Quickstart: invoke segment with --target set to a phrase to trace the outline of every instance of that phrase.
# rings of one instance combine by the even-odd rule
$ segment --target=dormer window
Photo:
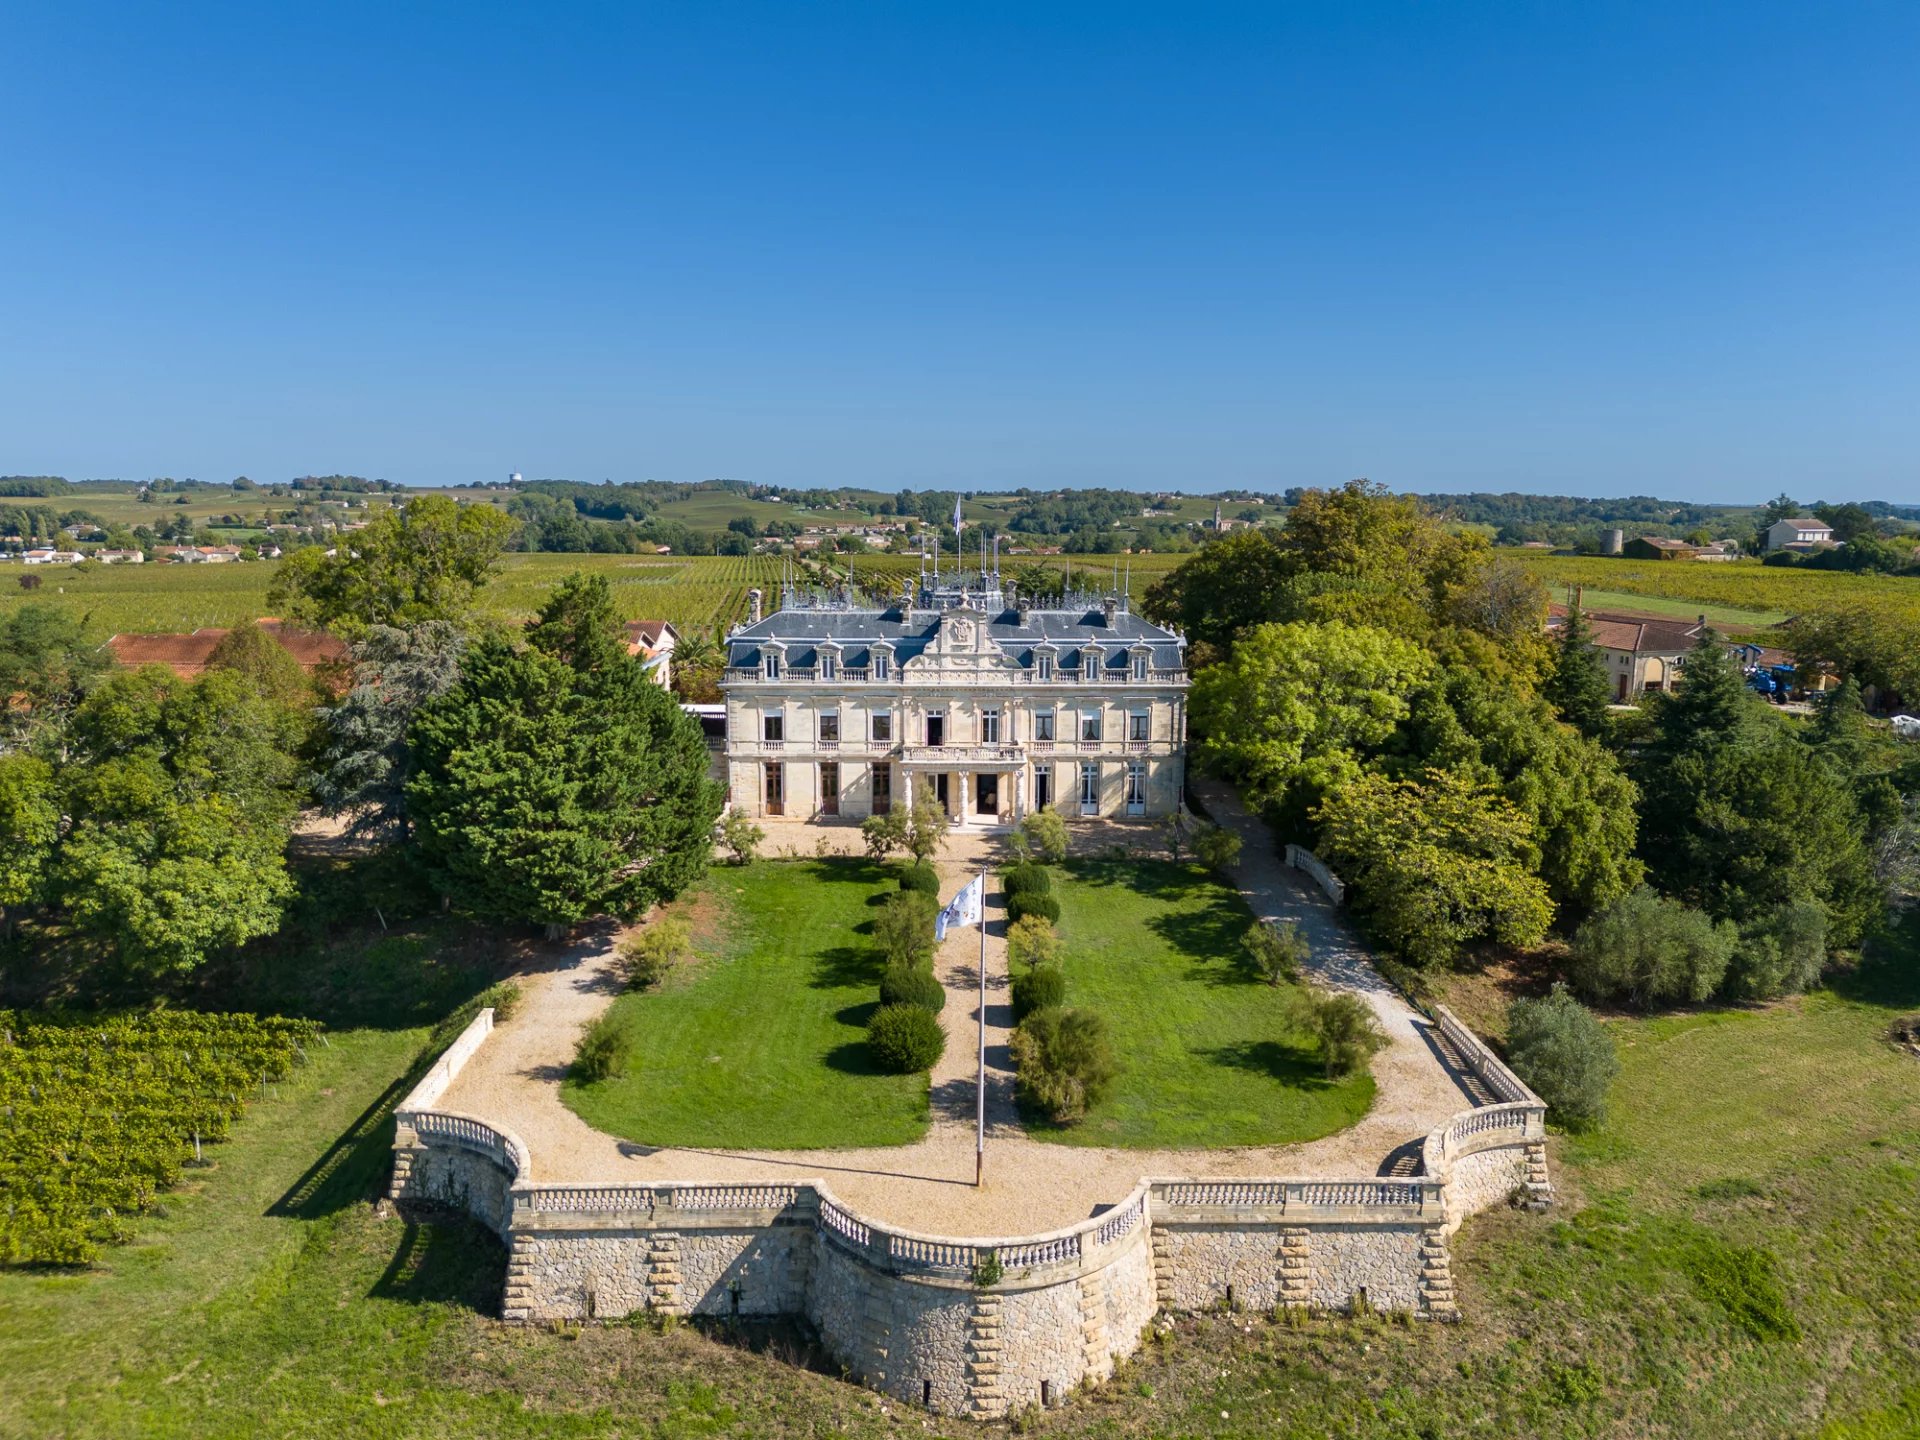
[[[1149,653],[1143,649],[1132,652],[1131,660],[1131,673],[1133,681],[1144,682],[1148,677]]]
[[[1054,655],[1051,649],[1042,648],[1035,651],[1035,669],[1036,679],[1043,682],[1053,681],[1054,675]]]
[[[884,647],[874,647],[870,655],[870,675],[873,680],[879,681],[888,679],[890,666],[890,651]]]
[[[782,670],[782,657],[780,651],[772,647],[763,651],[763,678],[767,680],[777,680],[781,678]]]
[[[818,657],[818,678],[823,681],[830,681],[836,679],[838,666],[838,650],[834,647],[821,648]]]

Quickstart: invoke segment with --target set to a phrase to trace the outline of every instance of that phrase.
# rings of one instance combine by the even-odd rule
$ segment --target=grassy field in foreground
[[[1920,1007],[1920,925],[1871,972],[1814,998],[1756,1010],[1613,1022],[1625,1063],[1607,1124],[1589,1137],[1552,1142],[1560,1206],[1546,1216],[1501,1211],[1472,1220],[1454,1239],[1454,1271],[1466,1319],[1454,1327],[1319,1318],[1288,1326],[1255,1314],[1183,1317],[1098,1390],[1021,1424],[1022,1433],[1105,1440],[1174,1436],[1229,1440],[1424,1440],[1467,1435],[1882,1440],[1920,1432],[1920,1277],[1911,1255],[1920,1220],[1920,1063],[1884,1045],[1888,1021]],[[371,1202],[387,1166],[387,1115],[425,1031],[341,1032],[276,1100],[257,1105],[200,1184],[142,1225],[143,1238],[91,1273],[0,1272],[0,1435],[26,1437],[476,1437],[480,1440],[742,1436],[759,1440],[1006,1433],[922,1415],[790,1362],[815,1358],[801,1334],[619,1324],[520,1328],[494,1323],[506,1256],[479,1227],[380,1217]]]
[[[865,933],[881,897],[897,890],[892,872],[862,859],[763,861],[744,868],[718,867],[684,907],[695,922],[700,959],[652,991],[623,995],[614,1011],[631,1025],[634,1043],[631,1071],[623,1078],[566,1087],[567,1102],[596,1128],[645,1144],[763,1148],[857,1147],[903,1144],[921,1137],[929,1122],[927,1077],[876,1073],[868,1056],[864,1028],[877,1003],[879,967]]]
[[[1240,964],[1241,939],[1252,918],[1239,896],[1196,866],[1150,861],[1082,860],[1057,871],[1054,891],[1061,904],[1060,931],[1067,947],[1068,1005],[1091,1007],[1106,1017],[1124,1067],[1111,1096],[1071,1129],[1030,1128],[1037,1137],[1069,1144],[1158,1148],[1293,1143],[1345,1129],[1365,1114],[1375,1095],[1371,1075],[1326,1080],[1317,1043],[1294,1020],[1295,988],[1256,981]]]

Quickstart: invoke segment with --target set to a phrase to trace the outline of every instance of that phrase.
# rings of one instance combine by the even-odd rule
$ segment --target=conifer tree
[[[1565,721],[1590,737],[1598,737],[1606,732],[1609,689],[1603,658],[1593,640],[1592,627],[1578,604],[1571,605],[1559,638],[1552,669],[1542,689]]]

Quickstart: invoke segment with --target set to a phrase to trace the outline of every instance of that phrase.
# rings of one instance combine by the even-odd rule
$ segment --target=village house
[[[671,658],[680,640],[677,630],[669,622],[662,620],[633,620],[627,622],[628,653],[642,658],[649,675],[662,687],[671,687]]]
[[[140,549],[109,549],[96,551],[92,558],[106,564],[130,564],[145,563],[146,554]]]
[[[1061,600],[1027,601],[991,569],[962,578],[924,575],[886,609],[786,587],[779,611],[762,616],[760,591],[750,591],[749,621],[729,634],[726,674],[728,775],[732,804],[749,815],[812,819],[885,813],[926,783],[956,824],[995,827],[1051,805],[1072,816],[1153,817],[1175,812],[1183,792],[1187,678],[1183,636],[1134,616],[1121,596],[1075,595]]]
[[[1608,677],[1615,703],[1628,703],[1632,697],[1648,691],[1670,691],[1677,683],[1686,658],[1706,626],[1704,620],[1690,622],[1641,612],[1588,610],[1584,612]],[[1567,607],[1557,604],[1550,607],[1548,627],[1556,635],[1566,619]]]
[[[1807,549],[1834,544],[1833,531],[1827,523],[1812,517],[1798,517],[1778,520],[1765,531],[1765,549],[1769,551],[1785,549]]]
[[[1699,554],[1698,548],[1680,540],[1662,537],[1641,536],[1626,542],[1622,553],[1629,558],[1657,560],[1692,560]]]

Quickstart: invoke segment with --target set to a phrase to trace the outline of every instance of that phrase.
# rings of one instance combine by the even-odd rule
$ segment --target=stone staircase
[[[523,1235],[515,1235],[508,1260],[501,1318],[506,1321],[526,1321],[531,1319],[533,1242]]]
[[[649,1310],[662,1315],[684,1315],[686,1311],[682,1296],[682,1278],[680,1268],[680,1234],[670,1231],[654,1231],[647,1236],[647,1302]]]
[[[1002,1377],[1003,1336],[1000,1297],[982,1293],[975,1298],[970,1321],[967,1348],[967,1387],[970,1416],[980,1420],[1005,1418],[1009,1404]]]
[[[1111,1371],[1111,1351],[1107,1323],[1107,1286],[1105,1272],[1100,1271],[1083,1277],[1079,1282],[1083,1353],[1085,1373],[1089,1380],[1104,1379]]]
[[[1460,1318],[1451,1275],[1449,1250],[1443,1227],[1434,1226],[1423,1231],[1420,1250],[1421,1266],[1419,1293],[1423,1311],[1430,1319],[1455,1322]]]
[[[1156,1226],[1152,1234],[1152,1265],[1158,1309],[1171,1311],[1176,1308],[1175,1295],[1171,1276],[1174,1270],[1170,1239],[1164,1230]]]
[[[1544,1209],[1552,1204],[1553,1192],[1548,1167],[1546,1148],[1544,1141],[1526,1144],[1525,1155],[1526,1171],[1525,1184],[1530,1196],[1529,1204],[1531,1208]]]
[[[1293,1226],[1281,1228],[1280,1236],[1279,1306],[1288,1309],[1305,1309],[1311,1304],[1310,1247],[1310,1231],[1304,1227]]]

